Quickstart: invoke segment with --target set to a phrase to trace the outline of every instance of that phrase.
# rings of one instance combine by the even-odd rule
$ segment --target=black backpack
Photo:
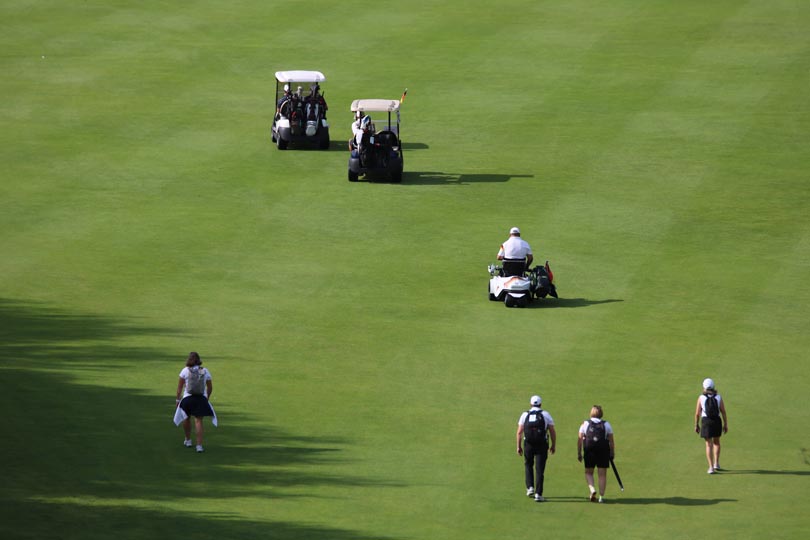
[[[716,394],[712,392],[708,392],[703,394],[707,397],[706,398],[704,404],[704,411],[707,417],[714,419],[718,419],[720,416],[719,404],[716,398]]]
[[[602,449],[608,447],[609,445],[607,437],[605,423],[604,421],[596,422],[589,420],[584,437],[584,446],[586,450],[593,450]]]
[[[531,410],[527,412],[523,425],[523,432],[525,442],[536,448],[547,445],[546,432],[546,425],[542,410]]]

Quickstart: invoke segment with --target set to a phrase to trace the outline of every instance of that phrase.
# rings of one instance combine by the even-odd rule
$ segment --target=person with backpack
[[[553,420],[549,413],[541,409],[541,396],[534,395],[530,400],[531,408],[520,415],[516,434],[517,454],[523,456],[524,460],[526,495],[533,498],[537,502],[544,502],[543,492],[544,475],[548,453],[554,454],[556,450],[556,433]]]
[[[185,418],[182,422],[185,436],[184,447],[192,447],[191,432],[191,416],[195,419],[196,452],[203,452],[203,418],[207,416],[213,417],[216,424],[216,417],[209,401],[212,391],[212,378],[210,372],[202,366],[202,362],[197,352],[190,352],[185,367],[180,371],[176,395],[176,407],[184,413]]]
[[[703,380],[703,392],[698,398],[695,413],[695,431],[705,440],[706,450],[706,457],[709,465],[708,474],[713,474],[720,470],[720,438],[722,434],[727,433],[728,429],[727,415],[724,402],[715,387],[714,381],[709,377]]]
[[[604,502],[607,477],[607,469],[615,453],[613,430],[609,422],[603,419],[603,408],[599,405],[594,405],[590,412],[590,419],[583,422],[579,429],[577,446],[578,462],[584,462],[586,482],[589,488],[589,498],[591,502],[597,502],[596,490],[594,486],[594,468],[598,469],[598,478],[599,488],[598,503]]]

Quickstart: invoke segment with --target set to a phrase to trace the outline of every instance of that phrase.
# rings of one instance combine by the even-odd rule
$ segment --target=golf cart
[[[320,83],[325,81],[325,77],[321,72],[313,71],[294,70],[276,72],[276,102],[277,108],[271,128],[271,138],[280,151],[286,149],[290,143],[304,143],[315,144],[321,149],[328,149],[330,144],[329,127],[326,117],[327,105],[320,91]]]
[[[547,260],[544,267],[538,266],[530,270],[526,268],[525,260],[512,260],[506,259],[502,261],[502,266],[490,265],[488,267],[490,278],[488,289],[489,301],[503,301],[506,307],[526,307],[535,298],[544,298],[548,296],[558,297],[553,280],[553,276]]]
[[[400,101],[383,99],[360,99],[352,102],[351,110],[355,115],[356,122],[353,126],[353,137],[349,143],[351,152],[348,165],[348,180],[355,183],[362,174],[371,177],[386,177],[396,183],[401,182],[403,170],[403,155],[400,138]]]

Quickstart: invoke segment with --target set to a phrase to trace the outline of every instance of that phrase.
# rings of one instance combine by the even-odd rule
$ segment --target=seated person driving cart
[[[370,143],[370,138],[374,131],[374,125],[370,116],[367,116],[358,111],[356,118],[351,127],[353,136],[349,143],[350,152],[359,154],[364,147]]]
[[[510,230],[510,236],[500,247],[497,257],[498,261],[503,261],[503,276],[522,276],[528,269],[533,261],[533,255],[530,245],[520,237],[520,229],[513,226]]]
[[[279,98],[277,102],[276,119],[280,118],[282,107],[285,103],[293,98],[293,94],[291,93],[289,84],[285,84],[283,88],[284,93],[281,98]]]

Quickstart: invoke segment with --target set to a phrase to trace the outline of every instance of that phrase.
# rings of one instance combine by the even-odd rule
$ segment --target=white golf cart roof
[[[292,82],[312,83],[317,82],[319,83],[325,81],[325,77],[320,71],[294,70],[288,71],[279,71],[275,73],[275,76],[278,81],[287,83]]]
[[[397,100],[379,99],[360,99],[352,101],[351,108],[351,112],[389,112],[398,111],[401,103]]]

